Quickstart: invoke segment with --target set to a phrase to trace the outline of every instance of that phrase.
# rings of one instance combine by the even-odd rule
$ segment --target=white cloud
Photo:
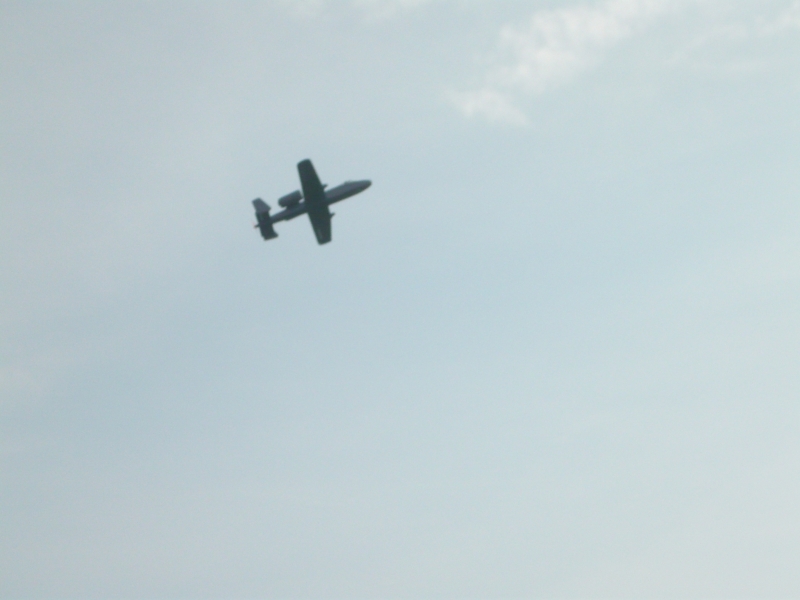
[[[540,94],[569,82],[582,72],[600,62],[605,50],[640,31],[666,8],[666,3],[660,0],[607,0],[597,5],[583,5],[535,12],[524,25],[508,25],[500,31],[499,54],[504,57],[486,76],[482,90],[454,96],[455,104],[465,116],[482,116],[491,120],[512,120],[518,123],[528,122],[523,113],[513,106],[509,98],[512,94]],[[512,119],[501,119],[504,114]]]
[[[772,35],[781,33],[792,30],[800,30],[800,0],[796,0],[790,7],[773,20],[759,20],[757,26],[757,30],[760,35]]]
[[[596,64],[602,59],[602,51],[628,37],[645,26],[656,15],[663,10],[663,3],[653,0],[610,0],[596,7],[580,6],[572,8],[536,12],[525,27],[506,26],[501,33],[501,48],[512,56],[512,64],[502,66],[490,76],[497,84],[518,87],[528,92],[539,93],[567,82],[580,72]]]
[[[479,90],[467,92],[452,92],[450,98],[463,114],[469,118],[478,115],[494,122],[500,122],[518,126],[528,126],[528,118],[521,110],[515,107],[507,95],[490,88],[485,88]]]
[[[710,18],[710,23],[706,23],[701,32],[693,36],[691,40],[676,49],[673,56],[665,63],[672,66],[682,66],[697,70],[735,76],[745,75],[764,71],[768,64],[763,55],[759,56],[757,43],[761,40],[800,31],[800,0],[794,0],[780,12],[771,15],[753,14],[752,8],[744,17],[741,13],[734,12],[732,18],[729,12],[715,9],[705,15]],[[696,3],[714,8],[713,4],[706,2]]]
[[[714,26],[693,37],[690,41],[677,49],[671,57],[665,61],[667,65],[673,66],[688,65],[696,69],[710,70],[731,73],[747,71],[746,65],[754,66],[752,61],[743,61],[726,53],[724,62],[720,62],[719,57],[709,58],[709,50],[715,47],[737,45],[747,41],[751,36],[750,28],[746,25],[741,23],[729,23]]]

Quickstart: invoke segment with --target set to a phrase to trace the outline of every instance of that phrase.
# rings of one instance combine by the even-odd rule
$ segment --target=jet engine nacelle
[[[286,208],[293,206],[297,204],[302,200],[303,196],[300,190],[297,190],[293,192],[282,197],[278,201],[278,203],[281,207]]]

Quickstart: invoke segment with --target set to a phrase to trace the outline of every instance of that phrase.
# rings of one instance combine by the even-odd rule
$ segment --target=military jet
[[[321,183],[310,160],[306,159],[297,164],[302,190],[297,190],[278,199],[278,204],[284,209],[270,217],[270,207],[260,197],[252,201],[255,209],[258,229],[265,240],[276,238],[278,234],[274,231],[273,224],[282,221],[287,221],[307,213],[319,245],[331,242],[331,219],[334,214],[330,212],[329,206],[363,191],[371,185],[370,180],[348,181],[326,191],[326,185]]]

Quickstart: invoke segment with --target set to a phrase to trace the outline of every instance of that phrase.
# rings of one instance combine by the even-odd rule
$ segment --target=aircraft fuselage
[[[360,180],[358,181],[348,181],[325,191],[326,205],[330,205],[350,197],[363,191],[372,185],[370,180]],[[272,223],[290,220],[308,212],[308,206],[305,199],[297,204],[289,207],[269,217]]]

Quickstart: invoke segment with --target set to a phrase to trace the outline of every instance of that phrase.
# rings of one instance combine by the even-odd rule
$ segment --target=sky
[[[800,594],[800,109],[800,0],[333,1],[213,2],[22,2],[0,2],[0,563],[0,598],[46,599],[797,598]],[[335,206],[332,243],[319,247],[305,217],[275,226],[280,237],[265,243],[253,228],[252,198],[275,200],[299,187],[295,163],[312,158],[323,183],[370,178],[372,188]]]

